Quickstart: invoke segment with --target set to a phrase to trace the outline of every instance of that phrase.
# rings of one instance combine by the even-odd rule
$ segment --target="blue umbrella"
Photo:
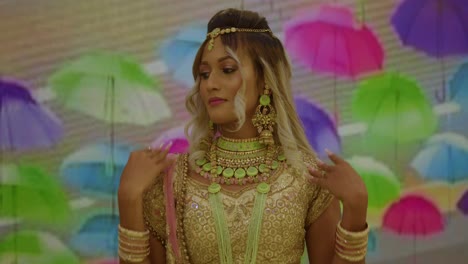
[[[459,67],[457,71],[453,76],[449,83],[449,91],[450,99],[458,103],[460,106],[463,112],[468,113],[468,61]]]
[[[206,28],[197,24],[193,24],[179,30],[173,37],[165,40],[160,48],[159,53],[162,59],[171,73],[175,81],[176,81],[186,88],[191,88],[194,84],[194,80],[192,72],[192,68],[197,51],[206,38]]]
[[[113,214],[101,213],[102,214],[97,214],[87,219],[77,232],[73,234],[69,242],[71,248],[82,256],[89,257],[108,257],[117,255],[118,241],[118,231],[119,217]]]
[[[422,177],[429,180],[449,182],[452,183],[468,179],[468,139],[460,135],[452,133],[443,133],[432,137],[427,143],[424,149],[418,153],[412,162],[411,165]]]
[[[328,113],[318,105],[302,97],[297,96],[295,99],[296,106],[299,117],[302,122],[309,143],[317,153],[320,158],[324,158],[327,156],[324,150],[327,148],[336,153],[341,153],[341,141],[335,124]]]
[[[48,109],[40,104],[34,99],[26,86],[19,81],[10,79],[0,78],[0,150],[19,150],[19,151],[50,147],[57,143],[63,136],[63,130],[60,120]]]
[[[370,230],[370,231],[368,235],[368,242],[367,251],[373,253],[377,251],[377,237],[374,230]]]
[[[118,187],[120,180],[120,176],[132,150],[130,146],[122,144],[116,144],[113,149],[114,153],[114,166],[112,166],[112,162],[109,158],[112,151],[111,145],[106,143],[97,143],[99,144],[89,145],[82,148],[65,158],[61,166],[61,174],[64,178],[67,185],[74,189],[78,189],[81,193],[97,197],[106,197],[114,195]]]

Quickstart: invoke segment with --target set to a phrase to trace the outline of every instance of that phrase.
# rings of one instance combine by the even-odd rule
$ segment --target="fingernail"
[[[160,149],[164,146],[164,142],[162,142],[159,146],[158,148]]]
[[[326,147],[325,151],[328,155],[332,155],[334,153],[332,152],[328,149]]]
[[[171,141],[167,144],[166,149],[168,149],[172,146],[173,142],[174,141]]]

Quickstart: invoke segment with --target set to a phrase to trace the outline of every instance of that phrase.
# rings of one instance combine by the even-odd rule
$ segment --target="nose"
[[[219,83],[218,79],[217,74],[214,70],[208,77],[208,79],[206,81],[208,90],[219,90]]]

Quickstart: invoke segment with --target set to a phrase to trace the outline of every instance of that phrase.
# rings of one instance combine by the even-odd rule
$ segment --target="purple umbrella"
[[[457,203],[457,206],[458,208],[463,214],[468,215],[468,191],[466,191]]]
[[[43,106],[38,103],[31,95],[26,86],[15,80],[9,80],[1,77],[0,82],[0,150],[11,150],[20,151],[53,146],[61,137],[63,133],[61,123],[57,117],[53,113]]]
[[[445,65],[443,61],[443,57],[454,55],[459,55],[468,54],[468,4],[466,0],[404,0],[396,9],[391,19],[392,24],[402,43],[405,45],[413,47],[433,57],[439,58],[441,63],[442,80],[441,89],[435,91],[435,95],[438,102],[442,102],[446,100],[445,89]]]
[[[332,120],[330,116],[326,111],[316,104],[302,97],[295,97],[295,102],[298,114],[304,127],[307,138],[309,142],[317,153],[320,158],[324,158],[327,156],[324,150],[327,148],[336,153],[341,153],[341,141],[339,137],[335,123]]]

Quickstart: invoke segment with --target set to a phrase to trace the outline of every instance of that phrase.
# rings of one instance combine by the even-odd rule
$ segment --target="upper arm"
[[[149,258],[151,262],[152,263],[165,264],[166,262],[166,250],[162,243],[157,239],[155,237],[151,237],[150,240],[150,254]]]
[[[309,226],[306,233],[306,242],[308,255],[310,263],[319,264],[327,264],[331,263],[334,255],[336,227],[341,216],[339,201],[334,197],[330,204],[320,216],[312,223]]]

